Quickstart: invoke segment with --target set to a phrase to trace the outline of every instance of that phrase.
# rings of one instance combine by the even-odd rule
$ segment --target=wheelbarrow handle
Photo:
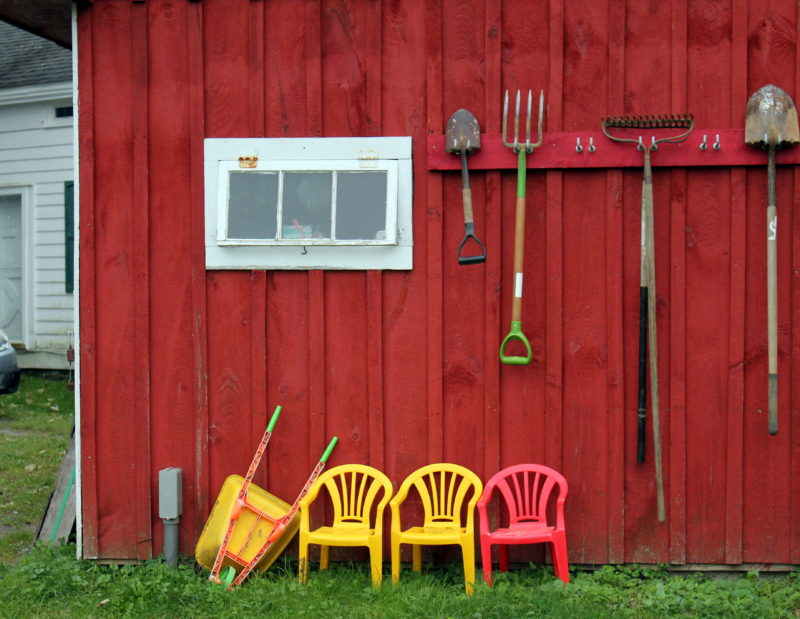
[[[282,408],[281,406],[277,406],[271,418],[266,431],[272,433],[280,415]]]
[[[532,359],[532,348],[527,338],[521,330],[521,321],[512,321],[510,331],[502,341],[500,349],[500,359],[502,363],[513,365],[526,365],[530,363]],[[504,355],[505,346],[512,341],[518,341],[523,344],[526,350],[526,356]]]

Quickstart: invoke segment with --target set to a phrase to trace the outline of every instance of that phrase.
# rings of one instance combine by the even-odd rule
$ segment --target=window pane
[[[233,239],[276,239],[277,218],[278,173],[246,172],[231,172],[230,181],[228,213],[228,232],[227,237]]]
[[[331,238],[331,207],[332,173],[328,172],[284,172],[282,239],[303,238]]]
[[[370,171],[368,172],[339,172],[337,176],[336,237],[342,240],[380,240],[385,238],[387,175],[386,171]]]

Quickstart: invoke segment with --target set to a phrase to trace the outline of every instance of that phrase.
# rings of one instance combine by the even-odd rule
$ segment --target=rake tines
[[[672,115],[647,115],[617,116],[601,118],[603,132],[608,138],[618,142],[634,143],[643,148],[642,138],[634,139],[611,135],[608,129],[651,129],[655,130],[670,129],[684,129],[679,135],[659,138],[652,137],[651,149],[655,150],[656,145],[663,142],[676,143],[685,140],[691,132],[694,126],[694,117],[690,114],[674,114]]]

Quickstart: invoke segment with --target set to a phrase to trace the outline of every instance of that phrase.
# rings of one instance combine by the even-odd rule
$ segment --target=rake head
[[[682,115],[656,115],[620,116],[603,118],[603,125],[608,128],[652,128],[656,129],[679,128],[687,129],[693,127],[694,121],[694,117],[690,114]]]
[[[677,135],[659,138],[652,137],[651,150],[655,150],[657,143],[676,143],[684,141],[692,131],[695,120],[692,114],[680,114],[676,115],[647,115],[619,116],[602,118],[602,128],[605,135],[610,139],[618,142],[635,143],[640,149],[644,148],[642,137],[635,139],[613,136],[608,129],[650,129],[654,130],[669,129],[683,129],[683,132]]]

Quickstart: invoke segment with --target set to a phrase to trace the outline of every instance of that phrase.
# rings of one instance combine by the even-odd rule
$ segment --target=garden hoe
[[[458,262],[463,265],[483,263],[486,259],[486,252],[485,247],[475,234],[475,230],[467,160],[467,156],[480,148],[480,128],[476,117],[466,109],[459,109],[449,119],[446,129],[446,138],[447,152],[460,155],[462,166],[462,194],[465,224],[465,235],[458,247]],[[462,256],[462,250],[469,240],[473,240],[481,250],[481,254]]]
[[[687,139],[693,128],[695,119],[690,115],[674,116],[627,116],[602,119],[602,128],[605,135],[613,141],[634,144],[644,155],[641,218],[640,303],[638,406],[638,434],[637,461],[644,462],[645,447],[647,355],[649,346],[650,380],[658,522],[665,522],[665,512],[661,455],[657,354],[655,253],[653,207],[652,176],[650,153],[657,150],[660,143],[678,143]],[[612,135],[608,129],[647,129],[656,132],[665,129],[676,129],[683,130],[680,134],[659,138],[651,137],[651,144],[645,144],[641,135],[637,139]]]
[[[523,279],[526,194],[526,174],[527,164],[526,155],[542,145],[543,102],[545,97],[541,91],[539,101],[538,138],[536,143],[531,143],[530,127],[532,102],[532,92],[528,92],[525,142],[519,143],[520,92],[517,90],[513,142],[507,142],[508,90],[505,94],[502,123],[503,145],[512,149],[518,155],[518,166],[514,255],[514,293],[510,331],[502,341],[499,354],[502,364],[525,365],[530,363],[532,358],[532,350],[529,342],[521,328],[522,289]],[[507,355],[504,350],[511,341],[520,341],[526,350],[526,355]]]
[[[777,225],[775,151],[784,145],[792,145],[800,142],[797,111],[794,102],[788,94],[774,85],[766,85],[758,90],[749,98],[746,109],[745,130],[745,144],[750,145],[757,145],[768,150],[767,195],[767,254],[768,382],[768,434],[775,435],[778,430],[778,348],[777,335],[778,331],[777,278]]]

